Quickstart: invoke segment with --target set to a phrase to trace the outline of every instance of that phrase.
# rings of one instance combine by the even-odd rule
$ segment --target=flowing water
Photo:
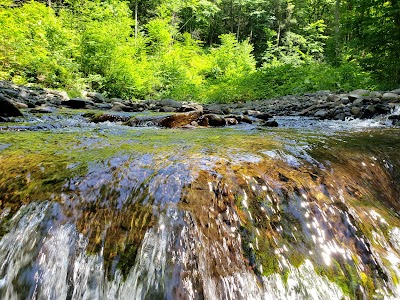
[[[400,129],[390,128],[380,122],[324,122],[301,118],[279,118],[280,128],[266,129],[251,125],[241,125],[230,128],[167,129],[153,128],[132,128],[110,123],[92,124],[79,115],[61,115],[29,119],[23,126],[16,124],[1,127],[0,138],[0,299],[400,299]]]

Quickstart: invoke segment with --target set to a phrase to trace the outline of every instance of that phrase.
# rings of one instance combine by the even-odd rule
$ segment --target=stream
[[[246,124],[223,128],[167,129],[152,127],[130,127],[108,122],[98,124],[90,123],[79,113],[64,113],[39,117],[31,116],[22,122],[0,124],[0,299],[335,299],[400,299],[400,130],[377,120],[325,121],[296,117],[280,117],[278,128],[267,128]]]

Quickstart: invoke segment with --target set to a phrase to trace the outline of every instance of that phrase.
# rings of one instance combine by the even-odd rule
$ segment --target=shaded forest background
[[[325,89],[346,91],[357,88],[386,89],[400,86],[400,1],[362,0],[158,0],[104,1],[76,0],[18,1],[0,0],[0,79],[13,81],[18,84],[36,84],[44,87],[66,89],[71,97],[78,96],[82,90],[100,91],[110,97],[118,97],[126,99],[173,98],[180,100],[193,100],[201,102],[224,102],[253,100],[287,94],[296,94]]]

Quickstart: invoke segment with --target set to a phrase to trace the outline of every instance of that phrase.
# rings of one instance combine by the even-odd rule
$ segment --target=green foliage
[[[310,24],[302,29],[303,34],[294,33],[290,31],[286,32],[281,42],[283,44],[275,44],[271,39],[276,39],[277,33],[270,30],[265,32],[269,37],[268,45],[263,58],[267,64],[276,65],[282,64],[297,65],[304,63],[318,62],[323,60],[325,43],[327,36],[324,35],[324,31],[326,27],[323,20],[319,20]]]
[[[55,8],[33,1],[17,5],[7,0],[0,0],[0,79],[11,80],[17,83],[31,83],[52,88],[63,88],[77,95],[84,89],[102,92],[110,97],[133,98],[138,99],[171,97],[181,100],[231,102],[251,100],[286,94],[294,94],[314,91],[319,89],[342,90],[379,87],[374,82],[378,78],[387,84],[379,86],[388,88],[400,82],[399,35],[400,22],[399,5],[396,1],[379,2],[368,0],[356,1],[316,0],[224,0],[218,1],[196,0],[186,1],[136,0],[129,3],[116,0],[63,0]],[[335,63],[336,67],[328,66],[327,61]]]
[[[18,8],[8,8],[1,11],[0,16],[0,63],[1,69],[0,74],[2,78],[14,81],[18,83],[37,82],[46,86],[57,87],[62,87],[69,86],[73,82],[78,65],[74,60],[73,54],[73,50],[76,46],[73,39],[74,33],[63,28],[62,22],[56,16],[53,10],[37,2],[29,2]]]
[[[212,69],[211,72],[215,78],[234,78],[239,76],[237,75],[245,75],[255,71],[255,60],[252,54],[253,47],[248,41],[238,42],[233,34],[225,34],[220,36],[221,46],[211,50]]]

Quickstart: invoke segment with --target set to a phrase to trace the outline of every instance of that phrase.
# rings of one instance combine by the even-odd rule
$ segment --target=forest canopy
[[[46,87],[67,90],[71,96],[77,96],[83,90],[100,91],[108,96],[128,99],[171,98],[204,102],[224,102],[253,100],[287,94],[296,94],[325,89],[336,91],[360,88],[391,88],[400,85],[400,5],[398,1],[360,0],[180,0],[167,1],[161,0],[102,1],[78,0],[18,1],[0,0],[0,79],[13,81],[18,84],[34,84]]]

